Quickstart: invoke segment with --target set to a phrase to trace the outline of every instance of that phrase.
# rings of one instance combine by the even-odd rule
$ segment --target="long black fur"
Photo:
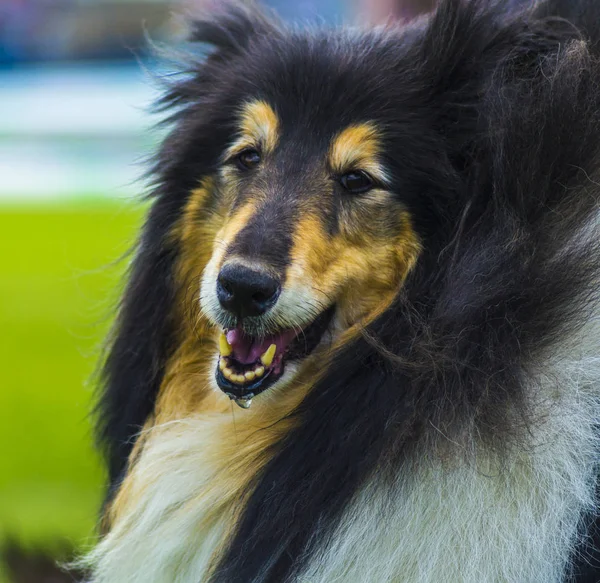
[[[173,270],[178,251],[172,244],[170,234],[192,189],[198,185],[200,178],[214,172],[220,154],[231,134],[232,120],[223,119],[219,112],[222,104],[205,90],[216,82],[222,57],[219,53],[208,60],[202,70],[172,88],[159,103],[159,109],[175,111],[165,122],[176,124],[159,151],[153,168],[154,184],[150,197],[154,202],[137,245],[134,259],[128,273],[128,282],[119,310],[117,321],[109,340],[109,348],[102,372],[102,391],[97,410],[97,436],[108,460],[110,490],[114,491],[122,479],[135,438],[152,412],[167,360],[173,348],[173,323],[170,318],[174,299]]]
[[[173,110],[173,130],[159,155],[154,206],[142,236],[105,371],[105,388],[100,406],[100,435],[107,449],[112,483],[119,483],[135,434],[151,413],[171,345],[172,266],[177,253],[167,235],[195,182],[213,170],[231,134],[235,107],[252,96],[281,104],[280,115],[317,135],[333,116],[342,124],[360,116],[386,124],[386,166],[392,169],[393,189],[412,212],[425,249],[395,305],[368,329],[366,334],[339,353],[329,371],[295,413],[298,426],[274,447],[272,459],[257,478],[242,517],[212,583],[283,582],[299,572],[312,550],[328,537],[356,490],[376,468],[401,468],[409,450],[425,440],[434,445],[438,434],[451,436],[473,426],[500,454],[535,417],[524,404],[524,379],[550,346],[583,322],[599,266],[595,241],[574,249],[563,244],[593,216],[598,204],[597,170],[600,104],[598,52],[600,5],[592,0],[552,0],[532,8],[516,3],[444,0],[431,21],[420,21],[407,31],[298,33],[244,8],[230,9],[214,21],[197,23],[193,41],[213,44],[214,53],[191,69],[189,78],[175,86],[164,103]],[[582,564],[577,567],[578,582],[598,580],[600,573]]]

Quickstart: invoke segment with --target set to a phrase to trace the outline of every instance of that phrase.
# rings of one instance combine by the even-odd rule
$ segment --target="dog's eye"
[[[371,189],[374,185],[373,181],[369,175],[363,171],[355,171],[342,175],[339,180],[342,186],[350,193],[357,194],[365,192]]]
[[[241,169],[245,169],[247,170],[255,168],[260,163],[261,159],[260,153],[256,150],[252,149],[248,149],[243,151],[237,156],[236,160]]]

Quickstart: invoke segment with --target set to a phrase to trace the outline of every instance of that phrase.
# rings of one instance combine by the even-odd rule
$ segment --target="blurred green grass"
[[[97,514],[103,493],[103,473],[99,458],[93,448],[89,415],[93,396],[93,385],[89,381],[96,367],[102,340],[109,326],[126,260],[115,263],[133,244],[143,208],[116,201],[82,200],[26,205],[4,204],[0,206],[0,324],[2,343],[0,397],[0,540],[10,537],[32,546],[52,545],[62,538],[79,547],[93,537]]]

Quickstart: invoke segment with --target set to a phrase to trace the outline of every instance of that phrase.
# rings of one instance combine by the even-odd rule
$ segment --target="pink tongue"
[[[281,355],[296,336],[296,332],[292,330],[287,330],[275,335],[271,335],[260,339],[246,335],[240,328],[235,328],[227,332],[226,337],[228,342],[232,348],[232,357],[241,364],[250,364],[255,362],[264,354],[271,344],[277,345],[276,356]]]

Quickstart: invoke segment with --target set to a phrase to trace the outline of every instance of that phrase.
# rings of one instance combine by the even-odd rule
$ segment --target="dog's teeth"
[[[222,372],[223,376],[229,380],[233,380],[233,378],[234,374],[232,369],[226,367]]]
[[[265,369],[262,365],[254,370],[256,377],[261,377],[264,375]]]
[[[238,384],[243,384],[245,381],[245,376],[240,374],[236,375],[235,374],[235,378],[233,380]]]
[[[232,349],[227,340],[225,333],[221,333],[219,339],[219,348],[221,356],[222,356],[226,357],[231,355],[232,351]]]
[[[269,367],[272,363],[275,355],[276,349],[276,344],[271,344],[265,353],[260,358],[261,362],[265,367]]]
[[[251,381],[255,379],[256,375],[257,374],[253,371],[247,371],[244,376],[246,381]]]
[[[224,371],[227,367],[227,361],[224,359],[226,358],[220,358],[219,363],[219,369],[220,371]]]

